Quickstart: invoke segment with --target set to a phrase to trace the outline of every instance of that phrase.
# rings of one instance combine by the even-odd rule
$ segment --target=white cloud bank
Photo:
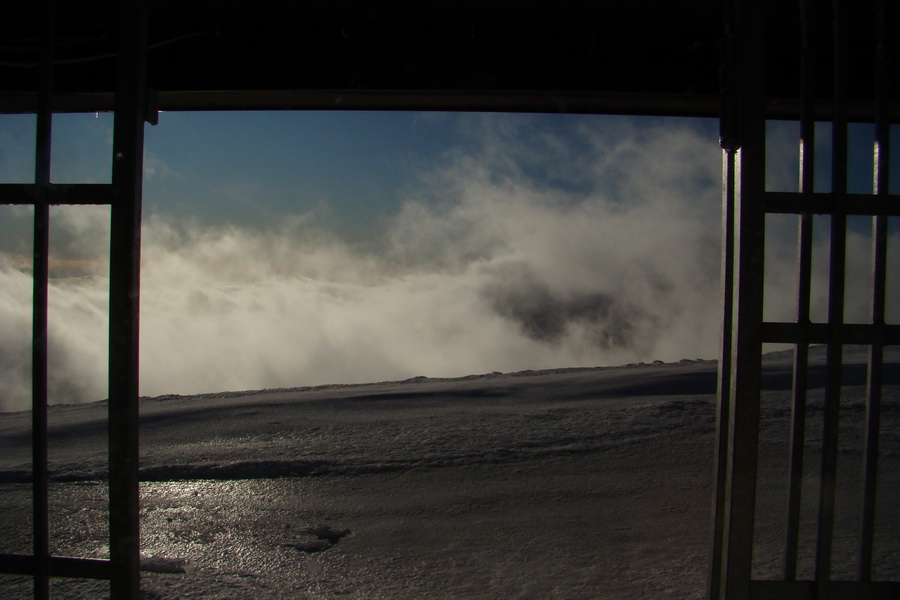
[[[685,124],[634,128],[629,121],[603,122],[607,129],[585,125],[562,136],[495,118],[472,124],[481,142],[478,150],[448,155],[445,167],[427,175],[374,245],[365,250],[320,230],[303,218],[289,219],[265,232],[240,226],[214,227],[154,217],[145,219],[143,250],[141,394],[149,395],[279,387],[569,366],[597,365],[716,356],[719,334],[720,155],[715,143]],[[81,402],[106,397],[106,278],[96,276],[84,279],[54,279],[51,292],[51,402]],[[0,408],[25,409],[30,399],[30,276],[9,260],[0,264]],[[106,212],[69,209],[53,215],[62,248],[109,237]],[[790,259],[791,242],[787,242],[768,266]]]

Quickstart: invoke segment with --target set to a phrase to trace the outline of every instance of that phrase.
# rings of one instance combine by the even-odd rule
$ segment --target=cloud
[[[286,217],[267,228],[205,223],[156,215],[146,218],[143,234],[141,392],[146,395],[280,387],[570,366],[609,365],[630,362],[716,356],[719,336],[720,155],[714,140],[695,124],[669,121],[641,127],[628,120],[573,121],[568,129],[548,127],[539,119],[469,116],[462,121],[470,131],[469,142],[448,153],[444,164],[423,174],[377,241],[363,247],[318,227],[313,216]],[[106,240],[109,215],[103,211],[59,216],[57,249],[95,268],[90,277],[56,277],[51,292],[51,398],[55,403],[102,399],[106,393],[106,272],[98,257],[108,251],[105,243],[90,251],[85,240]],[[0,375],[5,384],[2,408],[25,408],[29,397],[28,353],[30,336],[30,276],[10,260],[0,264]],[[776,240],[767,267],[773,272],[791,266],[793,242]],[[774,278],[774,304],[790,306],[790,281]]]
[[[145,180],[156,178],[172,178],[178,180],[184,179],[182,174],[172,168],[169,164],[156,154],[151,152],[145,151],[143,161],[143,175]]]

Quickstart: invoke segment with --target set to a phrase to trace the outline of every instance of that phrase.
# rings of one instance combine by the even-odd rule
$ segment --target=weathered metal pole
[[[50,183],[52,123],[51,101],[53,90],[53,72],[56,0],[49,0],[43,3],[41,16],[43,50],[39,72],[35,157],[35,184],[38,191],[34,206],[33,231],[32,390],[33,541],[34,575],[34,599],[41,600],[49,599],[49,584],[48,423],[48,362],[49,202],[47,190]]]
[[[138,470],[139,466],[138,407],[139,385],[139,320],[140,256],[144,122],[147,102],[146,69],[146,50],[148,11],[146,1],[132,0],[121,4],[112,176],[114,195],[111,212],[109,368],[109,461],[111,596],[112,600],[135,600],[139,597],[140,579],[139,565],[140,545]]]
[[[722,116],[731,121],[727,128],[726,160],[733,160],[732,189],[726,191],[725,199],[733,211],[733,305],[725,325],[731,325],[730,348],[730,370],[727,389],[724,380],[720,386],[719,450],[725,454],[718,459],[716,508],[719,512],[714,523],[719,535],[714,550],[711,596],[727,600],[748,600],[750,595],[759,423],[759,406],[764,253],[765,103],[763,55],[764,43],[762,9],[758,2],[747,0],[732,0],[729,25],[734,38],[733,71],[735,83],[733,114]]]

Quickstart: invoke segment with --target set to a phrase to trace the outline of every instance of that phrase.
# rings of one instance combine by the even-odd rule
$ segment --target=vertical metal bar
[[[737,0],[735,5],[738,41],[737,62],[739,75],[739,121],[737,125],[739,148],[736,154],[735,187],[735,289],[733,314],[732,363],[728,433],[728,446],[724,525],[722,598],[729,600],[748,600],[750,593],[758,452],[760,380],[761,376],[761,329],[763,302],[765,221],[764,206],[765,149],[764,78],[764,23],[761,3],[748,0]]]
[[[708,598],[718,598],[720,594],[722,573],[722,556],[726,486],[728,446],[728,431],[730,400],[732,329],[733,323],[734,247],[735,150],[727,147],[723,152],[723,211],[722,276],[722,336],[717,387],[716,443],[714,463],[713,524],[712,530],[711,559],[708,586]]]
[[[712,534],[707,593],[709,599],[718,599],[721,593],[724,558],[723,552],[726,502],[726,481],[728,469],[728,433],[730,418],[730,389],[732,365],[733,294],[734,290],[734,244],[735,226],[734,213],[737,136],[736,125],[738,117],[736,49],[734,7],[734,2],[724,2],[720,63],[720,145],[723,151],[722,192],[722,255],[721,260],[722,326],[717,385],[716,441],[714,457],[712,512]]]
[[[49,246],[49,207],[47,197],[41,189],[50,183],[51,140],[52,128],[51,98],[53,87],[53,68],[55,24],[55,1],[49,0],[43,3],[41,14],[43,53],[40,68],[38,88],[38,105],[36,135],[35,182],[40,190],[34,208],[33,269],[32,402],[33,528],[34,578],[34,598],[40,600],[49,599],[49,534],[48,417],[48,316]]]
[[[828,322],[830,327],[830,337],[827,347],[826,381],[818,524],[818,539],[815,575],[818,598],[827,598],[830,585],[838,450],[838,436],[842,375],[842,348],[840,330],[843,322],[846,255],[846,215],[832,214],[831,221]],[[848,139],[847,104],[847,48],[843,0],[833,0],[834,59],[834,93],[832,179],[832,193],[839,204],[847,191],[847,161]]]
[[[112,183],[114,190],[114,201],[111,208],[109,381],[110,524],[111,600],[137,600],[140,586],[139,557],[140,548],[138,463],[139,459],[138,419],[139,367],[139,289],[143,142],[146,95],[145,69],[147,30],[147,4],[144,0],[120,3],[122,11],[119,32],[118,80],[116,93]]]
[[[874,529],[878,463],[883,359],[883,344],[875,343],[870,346],[868,366],[866,422],[864,447],[865,453],[860,548],[860,559],[858,577],[860,581],[871,581],[872,571]],[[888,192],[890,153],[890,127],[888,107],[891,67],[890,63],[891,3],[881,0],[878,5],[876,72],[876,114],[873,193],[877,196],[885,196]],[[873,291],[871,311],[871,323],[882,326],[885,322],[887,262],[887,217],[876,215],[873,219],[873,259]]]
[[[805,341],[796,343],[794,354],[788,491],[789,491],[784,562],[784,580],[793,582],[796,578],[805,437],[809,344]],[[815,154],[815,131],[814,108],[815,101],[814,60],[815,54],[813,0],[802,0],[801,5],[801,125],[799,191],[803,194],[813,194]],[[798,281],[797,324],[810,324],[812,233],[813,216],[807,213],[798,216]]]

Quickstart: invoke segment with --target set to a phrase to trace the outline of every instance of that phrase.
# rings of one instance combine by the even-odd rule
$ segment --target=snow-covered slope
[[[715,363],[684,360],[680,363],[479,375],[455,379],[414,378],[408,381],[143,399],[141,409],[143,554],[168,560],[148,561],[143,586],[147,598],[703,598],[709,529],[716,376]],[[53,546],[56,554],[105,556],[105,403],[51,408]],[[755,562],[758,576],[776,575],[781,529],[780,507],[789,406],[790,355],[776,353],[765,360],[760,487],[760,553]],[[0,414],[0,511],[0,552],[29,552],[29,442],[27,413]],[[897,578],[900,533],[897,524],[900,418],[897,350],[889,354],[883,428],[877,576]],[[865,370],[861,355],[850,353],[843,407],[842,493],[857,490]],[[59,581],[53,587],[60,598],[98,598],[106,592],[103,582]],[[821,357],[815,356],[809,435],[812,444],[820,434]],[[28,598],[27,579],[0,577],[0,597]],[[853,547],[853,514],[848,502],[840,517],[838,543]],[[810,453],[810,481],[815,480],[816,458]],[[836,573],[853,570],[850,563],[835,566]],[[804,554],[801,574],[810,567]]]

